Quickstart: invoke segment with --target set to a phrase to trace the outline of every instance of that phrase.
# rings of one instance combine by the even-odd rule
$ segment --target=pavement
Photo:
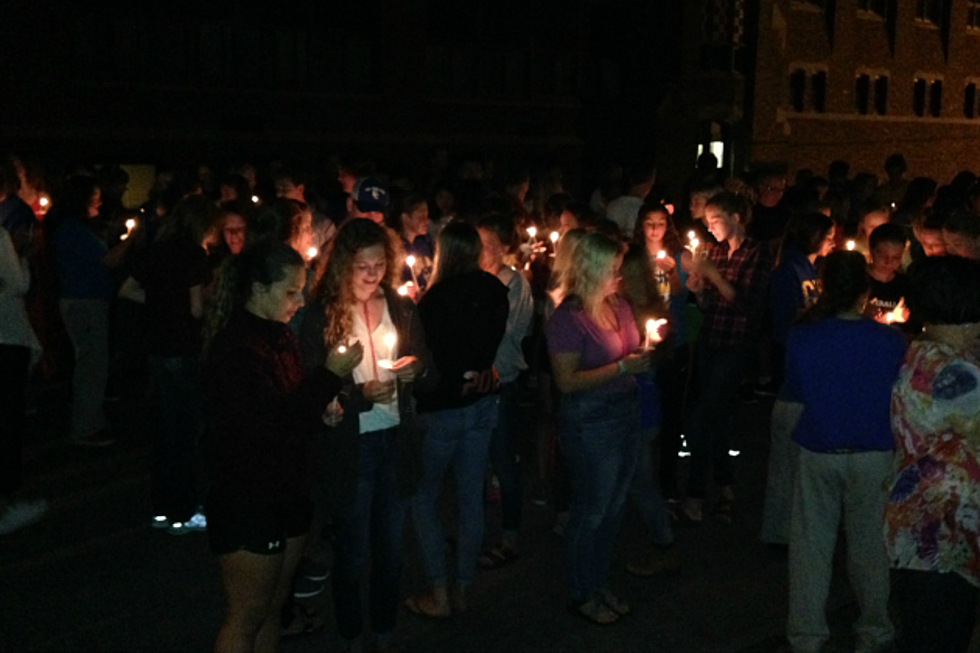
[[[0,651],[201,651],[211,649],[224,603],[216,563],[202,534],[173,535],[150,527],[147,428],[152,417],[147,401],[132,398],[107,406],[117,444],[101,450],[78,449],[65,441],[67,399],[63,390],[42,393],[26,447],[27,493],[48,498],[52,510],[41,522],[0,539]],[[394,642],[406,651],[557,652],[766,652],[778,650],[786,616],[787,568],[785,555],[768,549],[758,541],[768,444],[768,415],[772,403],[741,404],[733,424],[738,499],[730,526],[708,519],[702,526],[677,530],[676,537],[682,556],[682,572],[674,577],[639,579],[625,573],[625,560],[644,550],[644,533],[632,508],[626,512],[613,566],[613,588],[632,603],[635,612],[611,628],[599,628],[569,615],[565,610],[563,540],[552,532],[555,511],[526,502],[521,558],[507,567],[480,573],[470,594],[471,611],[444,621],[428,620],[402,611]],[[828,605],[833,636],[827,651],[843,651],[853,647],[850,629],[858,611],[839,564]],[[328,590],[307,602],[327,617],[327,627],[318,634],[282,643],[283,652],[338,651]],[[405,596],[426,589],[415,535],[408,531],[403,589]],[[524,407],[521,422],[526,442],[551,419],[533,407]],[[488,543],[497,531],[498,508],[489,506]]]

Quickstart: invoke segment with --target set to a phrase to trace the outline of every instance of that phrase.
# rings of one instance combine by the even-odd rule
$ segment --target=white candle
[[[413,282],[418,286],[418,281],[416,273],[414,267],[416,260],[414,256],[410,255],[406,257],[405,263],[409,267],[411,274]]]
[[[846,243],[846,248],[848,251],[852,251],[856,248],[856,244],[854,240],[848,240]]]
[[[560,236],[559,232],[555,231],[552,231],[549,237],[551,241],[553,244],[557,244],[558,240],[559,240]]]
[[[397,337],[394,332],[389,332],[384,336],[383,341],[384,345],[388,348],[388,355],[387,359],[379,360],[377,364],[379,368],[388,369],[392,369],[393,365],[393,357],[394,347],[396,343]]]
[[[536,227],[532,226],[527,228],[526,231],[528,234],[530,238],[530,242],[532,246],[535,241],[535,237],[537,232]]]
[[[318,249],[315,247],[310,247],[307,252],[308,258],[312,259],[316,257],[318,253]]]
[[[130,231],[135,228],[136,224],[136,220],[134,219],[128,219],[125,224],[125,225],[129,231]]]

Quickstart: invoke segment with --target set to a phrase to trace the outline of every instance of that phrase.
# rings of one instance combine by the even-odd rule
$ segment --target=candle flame
[[[46,196],[41,196],[39,200],[39,203],[41,207],[46,207],[48,206],[50,201],[49,200]]]
[[[556,231],[551,232],[551,233],[549,237],[552,243],[557,243],[560,237],[559,233]]]
[[[660,259],[665,259],[666,257],[666,253],[664,250],[660,250],[655,258]]]
[[[345,346],[344,345],[340,345],[338,348],[338,353],[342,354],[346,352],[347,350]]]
[[[526,230],[528,234],[532,239],[535,238],[537,232],[536,228],[532,226],[533,227],[528,227]]]
[[[125,223],[126,229],[130,230],[134,229],[136,225],[136,220],[134,219],[127,219]]]
[[[251,198],[251,199],[253,203],[258,204],[259,202],[260,201],[258,196],[257,195],[253,195]]]
[[[848,251],[852,251],[856,248],[856,244],[854,240],[848,240],[846,243],[846,248]]]
[[[396,334],[394,332],[390,332],[384,336],[383,343],[390,349],[394,348],[397,338]]]
[[[316,257],[318,253],[318,249],[315,247],[310,247],[307,252],[309,258],[312,259]]]
[[[692,230],[688,232],[688,238],[693,241],[694,240],[696,239],[696,232]]]
[[[657,343],[662,341],[662,338],[659,333],[659,328],[668,322],[666,319],[649,319],[646,323],[646,331],[648,337],[652,343]]]
[[[894,309],[885,315],[886,322],[889,324],[896,323],[905,323],[904,314],[904,297],[902,297]]]
[[[397,291],[400,296],[407,296],[408,292],[408,288],[406,283],[405,285],[400,286]]]
[[[691,246],[696,249],[699,245],[699,241],[697,238],[693,238],[692,240],[691,238]]]
[[[415,257],[410,255],[406,259],[406,264],[410,267],[414,267],[416,261]]]

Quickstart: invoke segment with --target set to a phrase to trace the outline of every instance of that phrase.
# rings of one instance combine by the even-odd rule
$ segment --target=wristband
[[[627,369],[625,364],[623,360],[619,360],[617,363],[617,376],[621,376],[627,374]]]

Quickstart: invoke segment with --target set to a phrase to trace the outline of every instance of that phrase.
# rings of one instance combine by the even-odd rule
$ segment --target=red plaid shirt
[[[747,237],[729,259],[729,243],[725,240],[710,251],[709,259],[736,291],[735,300],[730,302],[724,298],[713,284],[705,282],[704,289],[698,296],[699,304],[706,313],[701,336],[710,347],[730,346],[741,343],[758,333],[763,322],[768,289],[768,282],[773,263],[771,252],[767,245]]]

